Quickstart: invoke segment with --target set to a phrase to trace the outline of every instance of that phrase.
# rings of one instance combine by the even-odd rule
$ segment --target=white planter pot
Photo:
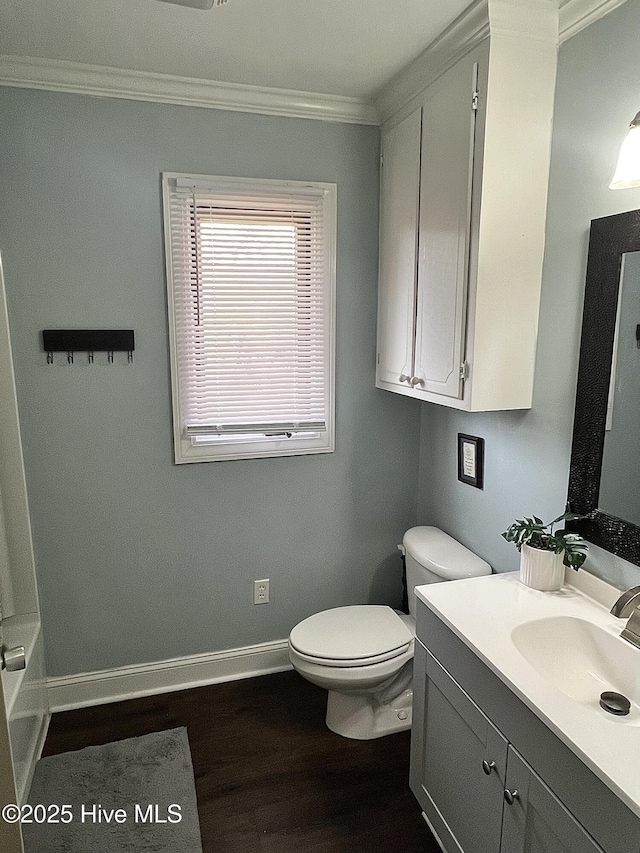
[[[524,584],[535,589],[545,591],[557,591],[563,586],[565,570],[563,563],[563,554],[556,554],[552,552],[534,548],[524,544],[521,550],[520,581]]]

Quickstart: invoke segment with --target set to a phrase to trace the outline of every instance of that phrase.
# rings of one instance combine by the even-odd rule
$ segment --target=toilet
[[[382,605],[357,605],[334,608],[312,615],[295,626],[289,637],[289,657],[294,668],[307,680],[328,690],[326,722],[329,729],[342,736],[362,740],[372,739],[410,728],[412,712],[412,664],[415,633],[416,601],[413,591],[415,586],[491,574],[491,568],[486,562],[437,527],[417,526],[405,532],[401,549],[406,556],[406,570],[410,614],[404,614]]]

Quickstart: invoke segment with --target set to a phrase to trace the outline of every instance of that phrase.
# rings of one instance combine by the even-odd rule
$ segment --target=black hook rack
[[[114,363],[113,353],[122,351],[127,352],[129,364],[133,361],[133,353],[135,349],[134,331],[121,329],[109,330],[42,330],[43,347],[47,354],[47,364],[53,364],[53,352],[66,352],[68,364],[74,364],[74,353],[78,351],[86,351],[89,363],[94,363],[94,352],[108,352],[108,363]]]

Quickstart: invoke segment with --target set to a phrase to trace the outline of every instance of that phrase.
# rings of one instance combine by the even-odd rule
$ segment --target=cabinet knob
[[[26,666],[26,661],[25,646],[17,646],[10,649],[3,647],[1,653],[1,667],[9,672],[24,670]]]
[[[423,384],[423,380],[420,378],[415,376],[410,379],[410,385],[413,387]]]
[[[516,789],[512,790],[506,789],[504,791],[504,800],[510,805],[514,805],[515,801],[519,799],[519,793]]]
[[[401,374],[399,377],[399,381],[402,382],[408,382],[410,381],[410,377],[407,375]]]
[[[488,776],[490,775],[492,771],[496,766],[495,761],[488,762],[486,759],[482,761],[482,768],[484,773]]]

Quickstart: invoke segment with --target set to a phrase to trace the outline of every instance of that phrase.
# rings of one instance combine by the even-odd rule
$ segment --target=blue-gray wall
[[[420,407],[415,403],[374,388],[377,261],[379,131],[375,128],[3,88],[0,92],[0,247],[3,253],[49,673],[58,675],[247,645],[286,637],[296,621],[320,609],[355,602],[399,602],[401,591],[397,542],[415,519]],[[173,466],[159,173],[169,171],[337,182],[338,190],[337,450],[335,454]],[[136,330],[135,364],[87,364],[82,353],[70,367],[60,358],[48,367],[39,345],[39,330],[50,327],[124,327]],[[259,608],[252,605],[252,580],[271,578],[271,604]]]
[[[516,516],[533,513],[549,519],[562,512],[566,500],[589,226],[590,219],[640,207],[640,190],[609,191],[608,186],[628,123],[640,107],[640,53],[638,49],[640,2],[631,0],[560,47],[554,125],[542,297],[533,408],[526,412],[467,414],[428,404],[421,408],[421,464],[418,501],[418,521],[437,524],[476,550],[499,571],[517,569],[518,553],[499,536]],[[462,484],[456,480],[456,436],[459,431],[481,436],[486,440],[485,486],[483,492]],[[599,554],[589,560],[590,569],[622,586],[640,582],[640,568]]]
[[[629,2],[561,46],[552,157],[547,236],[534,405],[532,411],[472,415],[418,403],[374,389],[377,239],[378,131],[374,128],[10,89],[0,89],[0,248],[3,253],[50,675],[57,675],[233,647],[282,638],[299,619],[322,608],[360,601],[396,601],[400,595],[396,542],[417,517],[420,522],[437,524],[473,548],[501,571],[517,568],[517,553],[499,535],[522,512],[550,516],[562,511],[566,496],[589,222],[592,218],[640,207],[640,190],[610,192],[607,187],[626,125],[640,107],[640,55],[636,47],[640,0]],[[331,455],[173,466],[159,179],[162,170],[327,181],[338,183],[337,453]],[[42,327],[134,327],[138,344],[134,366],[77,363],[46,366],[37,336]],[[477,491],[456,480],[456,436],[459,431],[484,436],[486,443],[485,489]],[[640,569],[598,552],[590,568],[622,586],[640,582]],[[257,608],[251,604],[251,581],[271,577],[272,604]]]

